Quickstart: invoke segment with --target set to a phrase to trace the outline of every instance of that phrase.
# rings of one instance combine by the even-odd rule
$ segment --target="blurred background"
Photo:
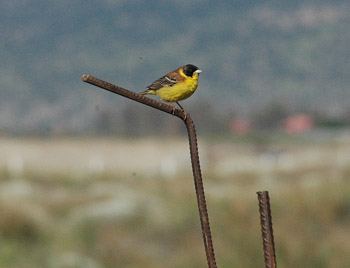
[[[278,265],[282,267],[350,267],[350,93],[350,4],[346,1],[272,1],[261,3],[254,1],[146,1],[35,1],[0,1],[0,186],[0,267],[69,267],[107,268],[113,267],[205,267],[206,263],[192,177],[185,127],[180,120],[82,82],[81,75],[86,73],[136,92],[141,91],[157,78],[182,65],[191,63],[203,70],[196,93],[182,104],[194,120],[199,138],[199,150],[218,267],[263,267],[263,254],[256,191],[266,190],[270,191]]]

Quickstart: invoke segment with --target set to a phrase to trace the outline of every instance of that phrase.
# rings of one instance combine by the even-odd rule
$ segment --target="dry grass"
[[[91,139],[29,140],[2,139],[0,143],[0,214],[0,267],[22,267],[26,268],[49,267],[102,267],[205,267],[206,265],[192,179],[188,159],[188,149],[186,140],[95,140]],[[258,147],[226,143],[214,144],[201,141],[200,148],[208,205],[217,257],[218,267],[263,267],[263,258],[256,192],[260,190],[270,190],[278,263],[280,267],[350,267],[350,164],[350,145],[346,143],[331,143],[314,145],[287,145]],[[94,155],[100,156],[96,162],[90,158]]]

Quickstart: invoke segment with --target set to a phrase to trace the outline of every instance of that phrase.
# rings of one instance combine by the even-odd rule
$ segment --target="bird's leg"
[[[180,107],[183,112],[185,116],[184,120],[188,119],[187,118],[187,113],[185,109],[178,103],[180,102],[176,102],[179,107]]]
[[[180,110],[184,110],[184,108],[178,103],[180,102],[176,102],[176,104],[182,109]]]
[[[171,102],[170,101],[170,105],[172,108],[172,114],[175,115],[175,107],[173,103]]]

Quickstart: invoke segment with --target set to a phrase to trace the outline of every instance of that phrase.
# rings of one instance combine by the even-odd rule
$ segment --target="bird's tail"
[[[143,95],[154,95],[153,90],[148,89],[146,90],[138,93],[138,94]]]
[[[143,95],[147,95],[148,94],[148,90],[144,90],[146,91],[138,92],[138,94]]]

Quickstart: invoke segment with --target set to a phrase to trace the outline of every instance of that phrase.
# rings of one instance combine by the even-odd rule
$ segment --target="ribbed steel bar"
[[[106,90],[154,108],[181,118],[185,123],[188,132],[191,160],[198,207],[204,244],[208,265],[209,268],[217,268],[216,264],[214,250],[211,233],[204,191],[200,166],[196,131],[193,122],[188,113],[187,115],[181,110],[164,103],[152,99],[104,81],[89,75],[83,74],[82,79],[83,81]]]
[[[210,226],[209,221],[209,217],[207,211],[206,201],[204,191],[204,189],[201,172],[199,158],[198,148],[196,132],[192,119],[187,115],[185,122],[188,134],[192,166],[194,181],[196,192],[197,201],[200,217],[202,231],[204,244],[208,263],[208,267],[212,268],[217,267],[216,265],[214,249],[212,241]]]
[[[262,233],[265,264],[265,268],[276,268],[277,266],[276,260],[274,240],[272,224],[272,219],[270,205],[270,201],[268,191],[257,192],[259,203],[259,209]]]

